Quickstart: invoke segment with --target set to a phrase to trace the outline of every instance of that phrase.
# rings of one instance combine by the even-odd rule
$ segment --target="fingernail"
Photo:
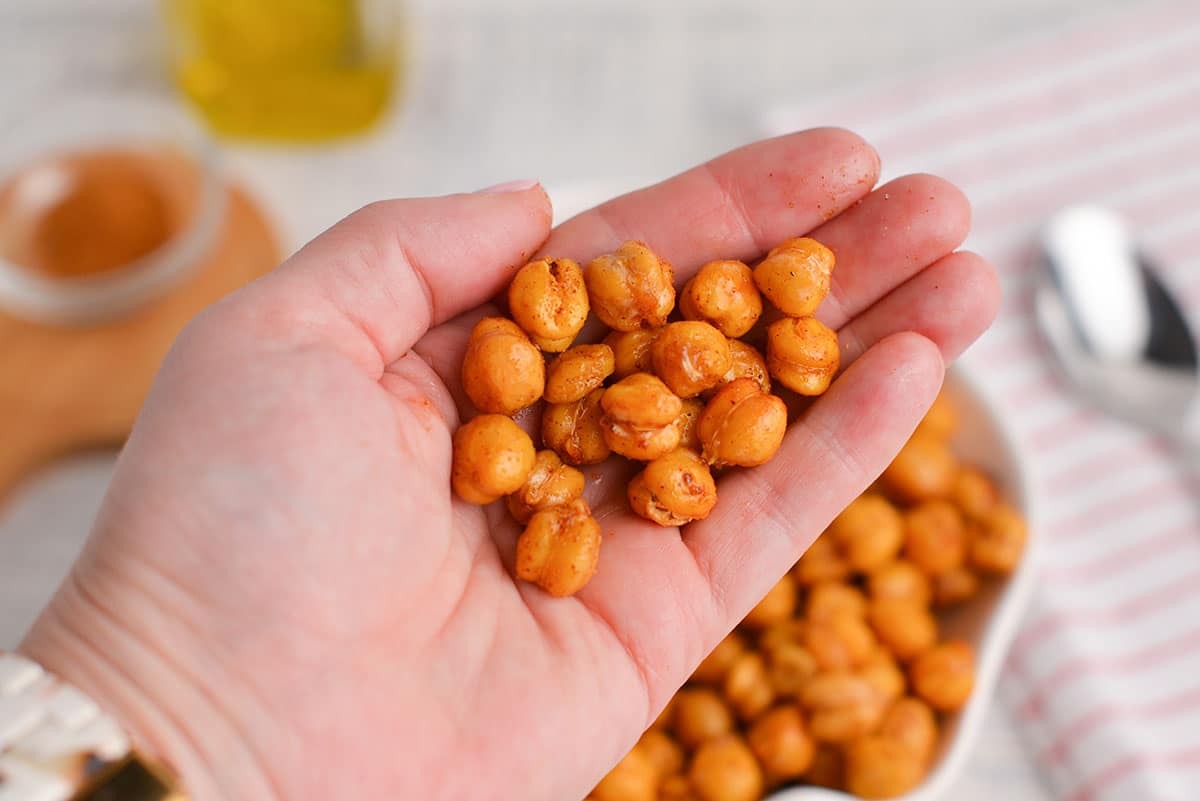
[[[509,193],[525,191],[536,187],[540,182],[536,180],[524,179],[505,182],[493,186],[478,190],[477,193],[482,194],[492,194]]]

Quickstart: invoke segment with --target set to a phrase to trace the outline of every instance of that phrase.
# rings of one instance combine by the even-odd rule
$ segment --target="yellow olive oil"
[[[320,140],[362,131],[378,119],[389,103],[397,71],[398,26],[398,0],[163,0],[171,38],[175,78],[181,91],[192,100],[217,131],[234,136],[278,140]]]

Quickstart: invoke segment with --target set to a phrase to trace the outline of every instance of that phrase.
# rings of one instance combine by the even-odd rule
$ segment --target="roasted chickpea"
[[[934,646],[919,656],[910,667],[910,679],[917,695],[935,709],[942,712],[956,711],[966,703],[973,688],[975,669],[973,648],[964,641],[951,640]]]
[[[815,745],[799,709],[794,704],[774,708],[763,715],[753,724],[747,735],[747,741],[769,779],[775,781],[797,777],[809,768],[812,763]]]
[[[774,692],[763,657],[759,653],[749,651],[744,653],[733,663],[725,677],[723,684],[724,695],[742,720],[751,721],[771,705],[774,700]]]
[[[655,329],[641,329],[627,332],[617,331],[612,332],[604,339],[604,343],[610,347],[614,354],[614,376],[618,380],[639,372],[652,372],[652,347],[662,328]]]
[[[813,396],[822,394],[827,390],[840,365],[840,352],[836,333],[815,318],[781,318],[767,328],[767,348],[766,359],[770,375],[777,381],[800,395]]]
[[[561,404],[548,404],[543,410],[541,428],[542,441],[545,446],[555,451],[565,462],[575,465],[596,464],[605,460],[611,452],[606,442],[601,424],[602,414],[601,399],[606,390],[596,389],[579,401]]]
[[[846,670],[862,664],[875,645],[875,638],[865,621],[859,615],[840,613],[821,620],[809,620],[806,627],[804,645],[814,657],[822,670]]]
[[[488,504],[507,494],[519,490],[535,467],[536,455],[531,438],[510,418],[497,414],[485,414],[477,417],[460,427],[453,436],[452,486],[458,496],[469,503]]]
[[[840,748],[834,745],[818,742],[814,754],[812,763],[807,771],[801,776],[804,782],[818,786],[836,789],[841,789],[844,785],[844,772],[842,752]]]
[[[705,394],[709,396],[726,384],[739,378],[748,378],[753,379],[764,393],[770,393],[771,389],[770,377],[765,358],[756,348],[739,340],[731,339],[729,342],[731,365],[719,384],[713,389],[708,390]]]
[[[873,687],[882,699],[890,703],[903,695],[907,684],[905,675],[889,652],[883,648],[879,648],[866,662],[854,672]]]
[[[1002,576],[1011,573],[1017,566],[1024,548],[1027,535],[1027,528],[1024,521],[1016,511],[1005,505],[999,505],[985,516],[976,530],[970,550],[971,563],[981,570]]]
[[[673,719],[675,704],[675,696],[672,696],[651,725],[652,728],[663,729],[665,730],[671,726]]]
[[[635,748],[647,756],[655,768],[657,775],[664,778],[680,773],[684,765],[684,756],[683,749],[671,737],[661,730],[652,728],[644,732]]]
[[[794,578],[786,573],[742,620],[742,625],[751,629],[765,629],[774,624],[790,620],[795,613],[797,602],[797,590]]]
[[[758,801],[763,791],[763,778],[761,769],[753,753],[742,739],[734,735],[723,735],[707,741],[699,747],[692,759],[689,775],[693,788],[703,801]]]
[[[950,498],[969,520],[981,520],[994,509],[999,501],[999,494],[995,485],[987,475],[977,468],[965,466],[959,470],[952,487]]]
[[[706,263],[683,288],[679,302],[681,312],[686,320],[701,320],[712,324],[726,336],[732,338],[741,337],[753,327],[763,310],[763,303],[751,269],[743,262],[732,260],[722,260]]]
[[[591,796],[597,801],[656,801],[659,775],[650,757],[640,749],[635,747],[625,755],[597,785],[592,791]]]
[[[787,409],[782,400],[774,395],[764,394],[752,379],[745,378],[735,380],[723,386],[708,403],[698,421],[698,430],[705,460],[717,467],[733,465],[748,467],[762,464],[772,458],[781,446],[787,425]]]
[[[805,604],[805,615],[810,620],[827,620],[843,614],[861,617],[866,614],[867,600],[858,588],[838,581],[821,581],[811,586]]]
[[[907,662],[936,642],[938,630],[936,621],[926,607],[916,605],[906,601],[889,599],[875,599],[869,603],[868,620],[877,637],[897,658]]]
[[[905,515],[906,536],[904,549],[905,557],[930,575],[935,576],[961,567],[964,563],[967,544],[964,522],[957,508],[948,502],[935,500],[925,502],[908,511]]]
[[[604,380],[614,371],[614,357],[611,348],[605,344],[591,345],[573,346],[551,361],[548,367],[544,398],[549,403],[571,403],[579,400],[603,385]]]
[[[898,559],[873,571],[868,577],[868,590],[872,599],[889,599],[907,601],[917,605],[927,606],[932,596],[930,580],[927,574],[910,561],[903,559]]]
[[[846,743],[875,730],[882,718],[885,710],[885,703],[873,686],[864,679],[849,672],[836,671],[818,674],[807,683],[801,693],[801,702],[808,714],[809,729],[817,740],[833,743]]]
[[[759,635],[758,646],[760,650],[769,655],[777,648],[787,645],[797,645],[803,643],[806,625],[804,620],[799,618],[774,623]]]
[[[680,440],[679,447],[684,448],[700,453],[702,449],[698,426],[699,418],[705,407],[704,402],[696,398],[690,398],[682,400],[682,410],[674,423],[680,432]]]
[[[797,697],[807,681],[817,674],[819,668],[815,659],[809,651],[801,645],[789,642],[780,644],[768,651],[768,674],[773,689],[778,697]]]
[[[869,735],[853,741],[847,748],[845,754],[845,772],[846,788],[855,795],[864,799],[886,799],[907,793],[920,783],[924,775],[924,764],[904,745],[888,738],[876,735]]]
[[[680,774],[668,777],[662,780],[659,789],[658,801],[699,801],[699,798],[693,790],[690,779],[685,775]]]
[[[592,310],[609,327],[619,331],[632,331],[641,328],[656,328],[663,325],[674,306],[673,268],[668,262],[658,257],[643,242],[629,241],[621,245],[616,252],[593,259],[587,266],[584,275]]]
[[[822,536],[815,540],[794,567],[792,573],[801,585],[810,586],[823,581],[841,581],[849,575],[849,566],[839,552],[834,540]]]
[[[716,685],[720,684],[732,666],[746,649],[745,641],[735,630],[724,637],[705,658],[695,670],[691,676],[691,680]]]
[[[674,424],[682,410],[681,400],[669,390],[661,380],[650,374],[638,373],[621,380],[606,390],[600,402],[604,415],[601,421],[606,442],[611,450],[630,459],[649,461],[675,450],[679,443],[680,431]]]
[[[862,666],[872,665],[881,662],[886,662],[894,664],[896,662],[894,654],[881,642],[877,642],[874,646],[868,653],[862,662]]]
[[[551,595],[565,596],[574,594],[587,584],[596,571],[601,539],[600,527],[593,517],[585,500],[579,498],[570,503],[541,510],[534,514],[518,540],[516,551],[516,573],[518,578],[534,583]]]
[[[707,740],[727,733],[733,730],[734,722],[732,714],[722,697],[716,691],[706,688],[685,688],[677,692],[672,724],[672,729],[677,739],[688,749],[694,749]]]
[[[903,502],[914,503],[932,499],[948,497],[951,492],[958,469],[958,463],[948,446],[943,440],[919,433],[910,438],[881,476],[881,481],[891,494]]]
[[[578,264],[570,259],[548,257],[528,263],[518,271],[509,287],[508,296],[510,312],[514,321],[526,332],[534,343],[544,351],[559,352],[568,348],[585,323],[589,312],[589,301],[582,270]]]
[[[915,754],[922,764],[927,764],[932,757],[937,740],[937,725],[933,710],[924,702],[914,697],[905,697],[898,700],[889,708],[880,725],[878,735],[899,742]]]
[[[973,597],[978,591],[980,582],[976,574],[964,567],[959,567],[936,576],[933,580],[933,603],[939,607],[946,607],[959,604]]]
[[[811,238],[791,238],[773,248],[753,272],[755,282],[764,295],[785,315],[797,318],[811,316],[830,291],[831,277],[835,262],[834,253],[828,248]]]
[[[534,513],[542,509],[567,503],[582,496],[585,480],[580,471],[564,464],[554,451],[548,449],[537,452],[533,469],[522,486],[507,498],[507,506],[514,519],[523,524],[527,523]]]
[[[472,330],[462,364],[461,375],[464,390],[474,405],[482,412],[510,415],[534,403],[542,397],[545,384],[545,365],[543,355],[515,323],[508,319],[492,317],[480,320]]]
[[[668,324],[663,328],[654,342],[651,352],[654,373],[677,395],[684,398],[697,396],[703,391],[721,383],[732,365],[729,341],[717,328],[705,322],[695,321],[682,321]]]
[[[900,512],[883,496],[872,494],[865,494],[856,499],[830,524],[828,532],[840,546],[840,551],[854,570],[868,572],[880,567],[894,559],[904,542],[904,523]]]
[[[717,501],[717,490],[708,466],[695,452],[680,448],[650,461],[642,472],[632,479],[626,490],[631,509],[639,516],[663,526],[679,526],[708,516]]]
[[[944,389],[938,395],[917,428],[918,433],[931,436],[943,440],[949,440],[958,429],[959,425],[958,411]]]

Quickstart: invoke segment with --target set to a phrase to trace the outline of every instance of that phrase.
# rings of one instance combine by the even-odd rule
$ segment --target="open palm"
[[[195,799],[508,798],[560,801],[581,797],[633,742],[711,646],[766,592],[840,509],[871,482],[907,437],[939,388],[944,364],[986,328],[999,298],[989,265],[971,253],[951,253],[965,236],[970,212],[959,191],[932,176],[907,176],[872,192],[879,165],[872,148],[847,131],[815,130],[749,146],[656,186],[612,201],[550,231],[550,204],[540,188],[380,203],[362,210],[314,241],[280,269],[215,306],[187,330],[168,359],[125,451],[86,552],[25,643],[26,650],[109,705],[147,745],[178,769]],[[630,238],[643,239],[675,265],[677,282],[714,258],[754,259],[781,239],[810,232],[838,255],[833,291],[818,316],[839,331],[845,371],[791,430],[774,462],[724,477],[713,516],[680,530],[652,526],[626,512],[621,466],[589,467],[589,496],[605,537],[598,574],[578,597],[556,600],[510,576],[517,529],[497,508],[469,507],[449,493],[450,433],[473,412],[460,390],[458,368],[470,326],[519,265],[539,251],[584,261]]]

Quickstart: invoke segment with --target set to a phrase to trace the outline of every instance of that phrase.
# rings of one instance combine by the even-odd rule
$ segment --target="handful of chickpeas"
[[[677,310],[673,267],[642,242],[631,241],[583,266],[569,259],[548,257],[529,262],[516,273],[507,293],[510,318],[485,317],[472,330],[462,365],[462,387],[480,413],[454,435],[452,487],[468,503],[488,504],[504,498],[513,518],[526,527],[517,542],[516,575],[555,596],[577,593],[596,572],[602,531],[583,497],[585,478],[578,466],[599,464],[613,453],[645,465],[627,486],[631,511],[662,526],[679,526],[708,517],[718,500],[714,471],[760,465],[770,460],[781,446],[788,422],[787,405],[773,390],[772,381],[801,396],[825,393],[841,361],[835,332],[811,316],[828,293],[835,259],[832,251],[810,238],[794,238],[777,245],[756,267],[725,259],[705,264],[681,290]],[[541,403],[540,449],[511,417]],[[765,313],[764,295],[780,314],[765,329],[765,355],[747,341]],[[575,344],[591,313],[612,331],[598,344]]]
[[[865,799],[891,798],[912,791],[925,777],[938,746],[940,716],[963,708],[973,689],[975,668],[973,648],[966,642],[940,637],[937,612],[972,599],[984,585],[1014,571],[1025,546],[1026,528],[1021,516],[1001,499],[995,485],[983,471],[958,461],[948,443],[957,427],[957,412],[943,395],[878,482],[837,517],[789,572],[699,666],[630,753],[593,789],[590,801],[755,801],[783,785],[804,783],[844,790]]]

